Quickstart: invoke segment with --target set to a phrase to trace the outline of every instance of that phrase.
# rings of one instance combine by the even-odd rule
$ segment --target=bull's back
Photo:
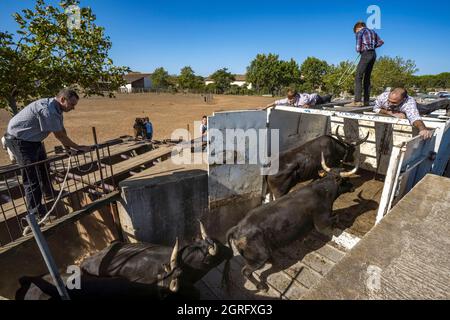
[[[283,246],[307,234],[313,227],[313,213],[317,208],[317,201],[312,201],[318,197],[312,188],[305,187],[266,205],[262,206],[251,211],[238,226],[238,237],[243,238],[256,232],[255,229],[264,234],[267,244],[274,248]]]
[[[169,262],[172,249],[167,247],[140,243],[138,244],[126,244],[114,245],[84,260],[81,266],[83,272],[96,276],[105,277],[123,277],[130,281],[150,283],[156,281],[157,274],[164,272],[163,265]]]

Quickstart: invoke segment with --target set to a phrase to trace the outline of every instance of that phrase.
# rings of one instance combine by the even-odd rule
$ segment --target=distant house
[[[151,89],[152,85],[151,80],[151,74],[148,73],[132,72],[125,75],[124,78],[127,84],[123,86],[120,87],[120,91],[124,93],[130,93],[134,91],[139,91],[139,89]]]
[[[252,84],[246,82],[246,75],[234,75],[235,79],[235,81],[231,83],[231,85],[235,85],[240,87],[244,87],[245,85],[250,91],[252,88]],[[205,81],[205,85],[213,84],[214,82],[214,80],[208,77]]]

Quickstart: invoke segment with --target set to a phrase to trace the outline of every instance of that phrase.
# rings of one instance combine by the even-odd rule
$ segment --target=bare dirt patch
[[[191,135],[194,133],[194,121],[200,121],[203,115],[211,115],[215,112],[229,110],[256,109],[265,106],[275,99],[264,97],[242,96],[214,96],[213,104],[206,104],[201,95],[165,94],[148,94],[119,94],[115,99],[96,97],[81,99],[75,111],[65,114],[65,126],[70,137],[79,144],[93,144],[92,127],[96,127],[100,142],[126,135],[133,135],[134,118],[148,116],[151,120],[155,129],[154,140],[169,139],[173,131],[179,128],[186,129],[189,123]],[[6,111],[0,109],[0,133],[3,134],[11,117]],[[47,151],[60,144],[51,134],[45,142]],[[5,152],[0,152],[0,166],[9,164],[9,160]]]

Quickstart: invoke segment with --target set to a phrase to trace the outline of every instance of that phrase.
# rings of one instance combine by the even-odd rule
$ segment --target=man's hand
[[[427,129],[424,129],[420,131],[419,134],[422,138],[423,140],[427,140],[431,138],[432,137],[432,133],[431,131]]]
[[[311,106],[307,104],[306,104],[300,107],[304,108],[310,108]]]

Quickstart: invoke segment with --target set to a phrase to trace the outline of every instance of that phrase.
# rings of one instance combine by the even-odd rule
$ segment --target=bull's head
[[[162,286],[164,286],[163,281],[170,279],[169,290],[174,293],[178,292],[180,286],[179,279],[182,274],[181,269],[179,269],[179,242],[178,237],[172,252],[169,264],[164,266],[165,273],[157,276],[161,284],[162,281]]]
[[[321,162],[322,168],[326,174],[323,175],[331,178],[337,183],[338,187],[338,193],[336,196],[353,190],[353,185],[349,182],[349,178],[353,175],[358,171],[359,167],[357,164],[354,169],[350,171],[346,171],[342,168],[330,168],[327,166],[323,152],[322,153],[322,157]]]
[[[193,284],[199,280],[215,267],[219,265],[224,261],[231,258],[233,254],[232,250],[226,246],[225,246],[219,241],[209,236],[203,223],[199,222],[200,226],[200,238],[195,241],[191,244],[183,248],[180,252],[181,261],[180,261],[183,272],[182,277],[184,282]]]
[[[341,162],[346,163],[352,163],[356,160],[354,154],[357,147],[364,143],[368,141],[370,134],[369,132],[366,137],[364,139],[360,139],[354,142],[352,142],[348,141],[340,136],[339,133],[340,126],[338,126],[336,130],[335,134],[337,138],[343,145],[345,149],[344,152],[343,161]]]

